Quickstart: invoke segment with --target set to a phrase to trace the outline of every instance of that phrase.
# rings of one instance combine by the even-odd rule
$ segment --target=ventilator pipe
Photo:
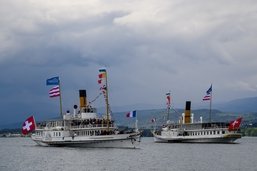
[[[79,106],[75,105],[73,107],[73,116],[74,118],[77,112],[77,107]]]
[[[203,121],[203,119],[201,115],[200,117],[200,123],[204,122]]]
[[[191,113],[191,123],[194,123],[194,115],[195,114]]]
[[[185,124],[185,113],[182,113],[182,123]]]

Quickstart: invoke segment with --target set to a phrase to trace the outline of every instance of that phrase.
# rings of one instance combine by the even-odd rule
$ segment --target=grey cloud
[[[18,2],[14,1],[2,2],[0,6],[2,13],[0,17],[0,69],[1,101],[3,105],[1,113],[6,113],[14,103],[19,109],[10,113],[9,121],[18,113],[34,111],[41,113],[48,112],[48,116],[56,112],[54,101],[49,101],[47,93],[48,89],[45,85],[45,78],[58,75],[63,79],[64,96],[69,98],[63,101],[68,105],[72,105],[76,98],[76,91],[84,86],[91,93],[89,97],[94,97],[99,90],[97,83],[97,69],[105,65],[109,70],[111,104],[116,106],[137,103],[145,103],[159,105],[163,103],[163,94],[170,89],[173,93],[174,104],[183,104],[186,99],[199,102],[211,82],[218,92],[214,100],[219,101],[254,95],[255,86],[257,79],[255,75],[257,62],[255,57],[256,35],[257,2],[253,1],[216,1],[210,2],[199,0],[194,2],[180,1],[137,1],[121,2],[115,1],[107,3],[103,1],[78,1],[74,2],[66,0],[61,6],[52,1]],[[51,106],[50,110],[44,110],[45,106]],[[36,103],[36,98],[42,107]],[[27,110],[28,106],[36,106],[31,108]]]

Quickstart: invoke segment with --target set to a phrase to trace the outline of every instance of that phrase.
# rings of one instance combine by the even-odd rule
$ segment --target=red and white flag
[[[35,121],[34,116],[29,116],[31,117],[27,118],[25,122],[23,123],[22,128],[22,134],[25,135],[26,135],[31,132],[35,130],[36,129],[36,125]]]
[[[51,89],[49,91],[49,97],[55,97],[60,96],[60,89],[58,84],[57,86],[55,86]]]
[[[240,125],[242,121],[242,117],[240,117],[235,120],[230,122],[228,130],[231,131],[239,129]]]
[[[166,97],[167,103],[166,101],[167,107],[169,110],[171,106],[171,95],[170,97],[171,93],[169,91],[167,94],[166,92]]]

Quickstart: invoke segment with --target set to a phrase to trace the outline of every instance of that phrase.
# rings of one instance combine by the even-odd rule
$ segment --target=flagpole
[[[37,129],[37,125],[34,117],[33,115],[33,119],[35,124],[35,129]]]
[[[152,118],[155,120],[153,120],[154,122],[154,133],[156,131],[157,123],[156,122],[156,118]]]
[[[137,113],[136,111],[136,115],[135,128],[136,133],[138,130],[138,124]]]
[[[107,75],[107,71],[105,71],[106,77],[106,96],[105,100],[106,102],[106,109],[107,123],[107,131],[109,131],[109,119],[110,121],[109,116],[109,109],[108,94],[108,90]]]
[[[170,112],[171,104],[170,104],[170,93],[172,93],[169,90],[168,95],[165,96],[169,96],[169,99],[167,99],[167,121],[169,121],[170,120],[170,116],[169,117],[170,113],[169,112]],[[165,97],[168,98],[168,97]],[[167,93],[166,93],[167,94]]]
[[[211,119],[211,115],[212,101],[212,90],[211,92],[210,104],[209,115],[209,122],[213,121]]]
[[[62,110],[62,104],[61,91],[61,87],[60,78],[59,81],[59,89],[60,93],[59,97],[60,107],[60,113],[61,117],[63,117]]]
[[[170,104],[168,104],[167,107],[167,120],[168,122],[170,117],[169,116],[170,108]]]

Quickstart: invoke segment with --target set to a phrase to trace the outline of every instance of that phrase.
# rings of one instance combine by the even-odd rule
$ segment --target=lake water
[[[86,171],[130,171],[134,170],[145,171],[173,171],[171,170],[182,171],[221,171],[225,170],[232,171],[240,170],[257,171],[257,138],[244,137],[237,141],[239,144],[181,144],[177,143],[169,144],[160,144],[154,143],[152,138],[143,138],[139,149],[118,149],[104,148],[100,149],[94,148],[78,148],[56,147],[41,147],[37,145],[29,138],[0,138],[0,171],[77,171],[81,170]]]

